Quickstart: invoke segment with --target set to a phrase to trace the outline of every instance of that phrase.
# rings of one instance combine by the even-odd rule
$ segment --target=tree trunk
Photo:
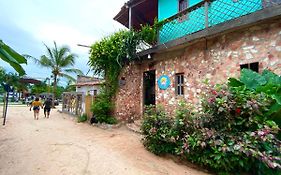
[[[54,102],[56,98],[56,94],[57,80],[57,76],[58,75],[54,74],[54,80],[53,93],[54,97],[53,95],[52,105],[53,109],[55,107]]]

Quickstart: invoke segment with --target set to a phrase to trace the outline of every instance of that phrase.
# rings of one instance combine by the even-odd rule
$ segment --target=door
[[[155,105],[155,81],[156,83],[155,74],[155,70],[150,71],[144,72],[143,78],[143,82],[144,98],[144,105]]]

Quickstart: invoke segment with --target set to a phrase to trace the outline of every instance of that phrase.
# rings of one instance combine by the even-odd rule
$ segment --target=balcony
[[[277,6],[281,4],[281,0],[205,0],[167,19],[167,21],[158,32],[158,45],[168,43],[168,42],[182,38],[188,35],[191,35],[198,32],[218,25],[224,23],[234,20],[253,13],[270,7]]]

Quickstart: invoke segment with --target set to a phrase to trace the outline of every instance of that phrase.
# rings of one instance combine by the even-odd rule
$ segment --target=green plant
[[[271,174],[276,175],[280,174],[281,166],[281,143],[278,135],[280,132],[279,126],[272,119],[271,115],[266,115],[271,108],[276,102],[276,99],[272,97],[274,90],[265,92],[256,89],[248,88],[243,83],[238,80],[232,79],[228,85],[225,84],[213,86],[207,86],[202,97],[202,110],[198,112],[193,112],[192,105],[191,107],[182,102],[179,105],[175,117],[171,119],[163,112],[158,112],[153,110],[146,113],[143,124],[144,144],[150,151],[157,153],[171,153],[182,157],[192,162],[212,169],[221,174],[247,172],[253,174]],[[165,139],[160,136],[165,134]],[[161,125],[155,125],[155,123],[161,123]]]
[[[93,112],[100,121],[105,122],[109,121],[114,122],[111,116],[114,105],[112,101],[117,91],[118,87],[118,79],[121,71],[124,66],[130,62],[139,59],[136,53],[137,51],[137,47],[143,40],[149,42],[153,41],[154,35],[155,30],[146,30],[137,32],[135,31],[130,31],[122,30],[109,36],[102,39],[102,40],[95,43],[91,46],[89,65],[91,66],[95,74],[104,77],[105,81],[104,85],[103,85],[101,94],[99,94],[97,99],[94,101],[92,109],[93,109]],[[147,29],[149,27],[144,27]]]
[[[156,154],[174,153],[174,148],[175,147],[174,143],[170,141],[170,133],[172,125],[172,119],[169,118],[162,108],[158,107],[159,108],[155,108],[155,106],[147,106],[146,108],[144,117],[141,129],[144,136],[143,142],[145,147],[152,152]]]
[[[87,121],[87,114],[83,113],[85,114],[80,115],[77,119],[77,121],[78,123]]]
[[[21,55],[15,51],[7,45],[0,39],[0,58],[4,61],[11,65],[19,74],[20,76],[25,75],[25,72],[21,65],[22,64],[27,64],[27,60]]]
[[[46,55],[42,55],[39,59],[28,55],[25,55],[25,57],[30,58],[36,63],[41,66],[44,67],[51,69],[51,72],[54,78],[53,89],[54,94],[57,95],[56,90],[57,92],[57,87],[58,77],[64,77],[74,82],[76,80],[68,73],[74,73],[78,75],[83,75],[82,71],[73,67],[75,62],[76,55],[71,53],[70,49],[66,46],[58,47],[55,41],[54,44],[54,48],[50,48],[49,46],[45,45],[46,49]]]
[[[241,73],[241,76],[239,80],[232,78],[229,79],[229,84],[227,84],[231,87],[243,87],[254,92],[260,93],[264,93],[270,96],[273,101],[273,104],[270,109],[266,114],[268,116],[272,116],[281,111],[281,76],[279,76],[268,70],[264,70],[261,75],[257,73],[248,69],[243,69]]]

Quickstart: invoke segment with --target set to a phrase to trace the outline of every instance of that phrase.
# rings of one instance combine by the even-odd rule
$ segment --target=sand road
[[[109,174],[116,175],[195,175],[204,175],[205,173],[184,165],[180,165],[169,159],[156,156],[146,150],[141,143],[141,136],[128,130],[124,127],[116,129],[106,130],[91,126],[86,123],[81,124],[76,122],[73,118],[65,114],[62,114],[53,109],[50,119],[44,119],[41,111],[39,120],[34,120],[32,114],[27,107],[23,106],[9,106],[6,126],[0,126],[0,175],[105,175]]]

